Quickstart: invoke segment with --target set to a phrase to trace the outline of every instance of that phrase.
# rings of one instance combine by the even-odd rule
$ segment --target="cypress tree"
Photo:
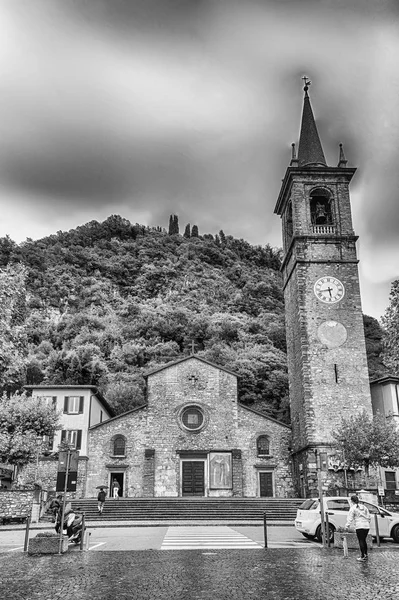
[[[198,225],[197,227],[197,225],[193,225],[191,233],[191,237],[199,237]]]
[[[168,233],[169,235],[173,235],[174,231],[173,232],[174,223],[174,219],[172,215],[170,215],[169,224],[169,228]]]
[[[178,216],[174,215],[173,220],[174,218],[174,225],[173,229],[174,229],[173,233],[175,234],[179,234]]]
[[[185,228],[184,234],[183,234],[185,238],[190,238],[190,224],[188,223]]]

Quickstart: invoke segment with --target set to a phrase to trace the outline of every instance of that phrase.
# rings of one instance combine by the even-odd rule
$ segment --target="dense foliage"
[[[395,280],[391,285],[390,302],[382,321],[385,330],[384,345],[384,361],[391,375],[399,376],[399,280]]]
[[[183,235],[179,235],[178,218],[172,215],[168,230],[135,225],[118,216],[112,216],[102,223],[93,221],[68,232],[61,232],[38,241],[28,240],[18,245],[8,237],[0,238],[0,392],[14,393],[27,384],[91,384],[99,387],[118,414],[145,402],[145,373],[161,364],[187,356],[193,350],[205,359],[232,369],[240,376],[240,401],[270,416],[289,421],[283,296],[280,271],[280,251],[267,246],[255,246],[224,233],[199,235],[198,227],[187,224]],[[370,330],[369,348],[371,376],[380,376],[381,333],[377,321],[367,317],[366,328]]]
[[[26,394],[18,394],[8,397],[4,394],[0,399],[0,462],[16,465],[20,467],[34,461],[39,451],[44,446],[43,437],[53,435],[58,423],[59,415],[54,411],[53,407],[26,396]]]
[[[28,240],[18,246],[8,238],[0,239],[0,300],[4,318],[0,375],[3,391],[11,394],[26,384],[50,383],[59,384],[91,384],[99,387],[118,413],[145,402],[145,372],[165,363],[189,355],[193,349],[198,355],[236,371],[240,378],[240,400],[267,414],[288,420],[287,379],[283,302],[280,268],[280,252],[269,247],[256,246],[224,234],[199,236],[197,226],[187,227],[183,236],[176,233],[177,218],[171,218],[170,231],[134,225],[118,216],[113,216],[102,223],[92,222],[69,232],[61,232],[37,241]]]
[[[367,474],[370,466],[377,466],[393,468],[399,467],[399,440],[396,426],[393,422],[378,414],[372,417],[365,412],[358,415],[353,416],[348,419],[343,419],[338,430],[333,433],[347,465],[349,468],[364,467]]]

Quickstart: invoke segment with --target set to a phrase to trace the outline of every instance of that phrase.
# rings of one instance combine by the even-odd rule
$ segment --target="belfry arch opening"
[[[311,192],[310,199],[310,208],[311,222],[313,226],[317,226],[334,225],[333,206],[333,201],[331,195],[327,190],[321,189],[316,189]]]

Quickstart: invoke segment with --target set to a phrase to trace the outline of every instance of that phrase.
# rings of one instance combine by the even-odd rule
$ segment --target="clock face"
[[[342,299],[345,293],[345,289],[344,286],[340,280],[334,277],[330,276],[324,276],[317,280],[314,287],[314,292],[317,298],[322,302],[329,304],[337,303]]]

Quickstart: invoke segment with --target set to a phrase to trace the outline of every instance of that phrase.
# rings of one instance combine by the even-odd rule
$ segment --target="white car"
[[[321,540],[321,526],[320,503],[318,498],[312,498],[307,500],[298,508],[295,523],[295,527],[305,538]],[[377,515],[378,526],[380,539],[387,537],[393,538],[396,543],[399,543],[399,514],[392,513],[385,509],[369,502],[362,502],[368,509],[371,515],[370,532],[371,536],[376,536],[375,519],[375,515]],[[328,515],[330,534],[330,539],[333,539],[334,531],[339,527],[345,527],[350,505],[349,497],[323,497],[324,515]]]

